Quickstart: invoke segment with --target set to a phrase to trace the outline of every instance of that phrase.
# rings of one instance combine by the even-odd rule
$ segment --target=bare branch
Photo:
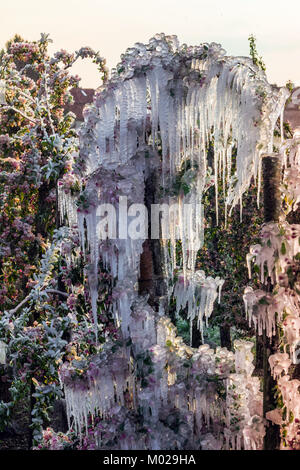
[[[53,289],[47,289],[46,291],[47,293],[51,293],[64,296],[65,297],[69,297],[69,294],[68,293]]]
[[[12,315],[18,311],[27,301],[29,301],[31,294],[30,294],[22,300],[16,307],[8,312],[11,316]],[[55,294],[63,296],[67,298],[69,295],[68,293],[64,292],[54,289],[46,289],[44,292],[48,293]],[[40,291],[42,292],[44,291]]]
[[[21,111],[16,108],[12,106],[8,105],[9,106],[3,106],[3,108],[11,109],[22,116],[26,119],[35,124],[37,124],[37,122],[33,119]]]
[[[24,300],[19,303],[16,307],[8,312],[11,316],[12,315],[18,311],[29,299],[30,297],[30,293]]]

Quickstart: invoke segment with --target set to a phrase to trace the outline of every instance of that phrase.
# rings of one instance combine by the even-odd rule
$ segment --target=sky
[[[4,46],[6,41],[17,33],[27,40],[38,40],[41,32],[49,33],[54,42],[51,44],[50,53],[63,48],[71,52],[87,45],[98,51],[106,58],[108,67],[112,69],[119,61],[120,55],[129,47],[133,46],[135,42],[147,42],[155,33],[176,34],[181,42],[190,45],[195,45],[205,42],[216,42],[222,44],[228,55],[242,56],[249,55],[248,36],[253,33],[257,40],[257,48],[265,63],[269,82],[284,85],[289,79],[296,85],[300,85],[300,0],[281,1],[273,0],[151,0],[147,2],[140,0],[16,0],[12,1],[1,0],[1,10],[0,47]],[[95,65],[87,61],[80,61],[73,71],[82,77],[81,86],[89,88],[97,88],[100,84],[99,74]]]

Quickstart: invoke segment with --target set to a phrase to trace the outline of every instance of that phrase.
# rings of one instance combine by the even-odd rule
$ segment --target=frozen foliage
[[[267,413],[266,418],[281,426],[282,430],[282,437],[281,448],[284,449],[288,446],[293,449],[300,450],[299,430],[300,414],[300,381],[297,379],[292,379],[288,373],[292,361],[287,353],[277,353],[269,357],[270,366],[274,376],[277,380],[278,388],[282,401],[282,407],[271,411]]]
[[[278,378],[283,374],[281,373],[287,374],[290,366],[291,365],[291,361],[289,357],[289,354],[285,353],[277,353],[271,356],[270,355],[269,361],[272,373],[274,378]]]
[[[106,417],[110,412],[116,400],[122,405],[124,405],[124,395],[130,381],[130,370],[125,351],[119,349],[118,353],[113,354],[110,349],[112,345],[108,343],[100,355],[94,358],[90,364],[84,379],[76,383],[73,379],[67,363],[64,363],[60,371],[60,377],[64,384],[64,389],[67,406],[67,412],[69,427],[71,427],[71,416],[72,418],[72,424],[75,428],[75,432],[80,435],[84,426],[87,430],[88,418],[88,414],[93,415],[99,412],[102,417]],[[79,360],[76,367],[83,367]]]
[[[261,284],[267,284],[268,278],[277,289],[271,294],[261,290],[254,290],[250,287],[246,288],[244,294],[245,309],[249,319],[249,324],[253,323],[259,334],[265,329],[269,337],[275,334],[276,319],[282,323],[286,344],[289,345],[292,361],[296,362],[296,348],[299,337],[300,328],[299,305],[299,291],[297,278],[292,290],[290,286],[290,278],[296,274],[295,260],[297,260],[300,252],[300,224],[289,224],[282,215],[280,222],[276,223],[271,222],[263,225],[261,232],[261,244],[250,246],[250,252],[247,256],[249,275],[251,279],[251,260],[259,268]],[[294,186],[294,180],[299,176],[299,166],[293,166],[297,161],[300,145],[296,130],[294,138],[283,145],[280,151],[282,155],[286,154],[285,168],[282,187],[283,210],[288,204],[292,207],[287,212],[296,207],[297,193],[294,198],[290,199],[291,193],[290,188]],[[288,171],[294,167],[292,179]]]
[[[249,325],[253,324],[259,335],[262,335],[263,331],[266,331],[267,336],[272,337],[276,332],[276,325],[278,321],[282,321],[284,313],[290,316],[286,318],[297,318],[299,310],[299,302],[298,297],[293,290],[283,287],[278,287],[277,293],[272,295],[260,289],[254,290],[250,287],[246,287],[243,298],[244,299],[246,314],[249,320]],[[285,319],[284,323],[288,324],[289,320]]]
[[[297,210],[300,199],[300,177],[299,173],[300,157],[300,129],[299,127],[294,130],[293,138],[286,140],[280,149],[280,153],[284,166],[284,179],[282,187],[282,191],[284,195],[286,204],[286,213]]]

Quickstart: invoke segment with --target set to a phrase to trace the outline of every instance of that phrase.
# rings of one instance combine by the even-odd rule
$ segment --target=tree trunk
[[[278,350],[278,335],[273,336],[271,339],[266,337],[266,333],[264,331],[263,336],[264,346],[263,367],[264,373],[263,396],[263,411],[264,417],[267,412],[272,410],[276,408],[277,404],[276,399],[274,395],[274,389],[276,382],[272,377],[269,363],[268,358]],[[280,444],[280,427],[268,420],[267,422],[266,433],[264,440],[264,450],[279,450]]]
[[[220,326],[220,337],[221,347],[225,347],[229,350],[231,350],[232,346],[231,342],[230,325],[226,324],[224,324]]]
[[[280,192],[281,174],[281,162],[278,155],[265,156],[262,161],[263,174],[264,212],[264,222],[278,222],[281,209],[281,196]],[[266,333],[263,334],[263,366],[264,376],[263,399],[263,413],[265,418],[267,412],[275,409],[277,405],[276,401],[274,388],[276,384],[272,376],[268,359],[270,355],[275,354],[278,350],[279,339],[278,330],[272,338],[267,338]],[[280,445],[280,427],[267,420],[266,434],[264,440],[264,450],[278,450]],[[273,289],[270,284],[267,289],[269,292]]]
[[[29,419],[30,425],[32,425],[32,412],[34,408],[35,401],[36,401],[34,396],[33,395],[35,392],[35,388],[33,383],[31,380],[30,387],[30,401],[29,414],[30,412]],[[28,449],[31,450],[33,445],[33,430],[31,426],[29,429],[29,430]]]
[[[281,199],[280,186],[282,173],[281,162],[279,156],[273,154],[272,156],[265,156],[262,161],[263,177],[263,186],[264,208],[264,222],[278,222],[281,210]]]
[[[141,254],[140,263],[139,294],[142,295],[149,295],[149,303],[157,312],[160,304],[160,298],[166,294],[166,287],[163,274],[162,249],[159,239],[151,239],[151,216],[150,218],[152,204],[156,203],[156,197],[158,190],[158,182],[155,172],[151,172],[145,183],[145,204],[147,208],[149,217],[148,230],[148,238],[143,245],[143,253]]]
[[[258,333],[256,333],[256,357],[255,366],[256,372],[257,374],[259,370],[260,371],[262,372],[264,367],[263,359],[264,355],[264,341],[262,336],[258,335]]]
[[[202,343],[201,333],[198,328],[197,325],[197,320],[196,318],[193,322],[192,332],[191,345],[194,348],[198,348]]]

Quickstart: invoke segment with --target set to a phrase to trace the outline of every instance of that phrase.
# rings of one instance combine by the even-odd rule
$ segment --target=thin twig
[[[15,308],[9,311],[9,314],[12,315],[18,311],[29,299],[30,298],[30,294],[18,304]]]
[[[46,108],[49,119],[49,121],[53,137],[55,135],[55,131],[51,114],[49,102],[48,92],[47,81],[46,65],[44,62],[45,68],[45,70],[43,78],[44,78],[45,99],[46,101]]]
[[[16,307],[8,312],[11,316],[12,315],[18,311],[30,298],[31,294],[24,298]],[[64,292],[54,289],[46,289],[45,292],[59,295],[66,297],[70,296],[69,295],[68,293]]]
[[[64,296],[65,297],[69,297],[69,294],[68,293],[53,289],[47,289],[46,291],[47,293],[51,293]]]

